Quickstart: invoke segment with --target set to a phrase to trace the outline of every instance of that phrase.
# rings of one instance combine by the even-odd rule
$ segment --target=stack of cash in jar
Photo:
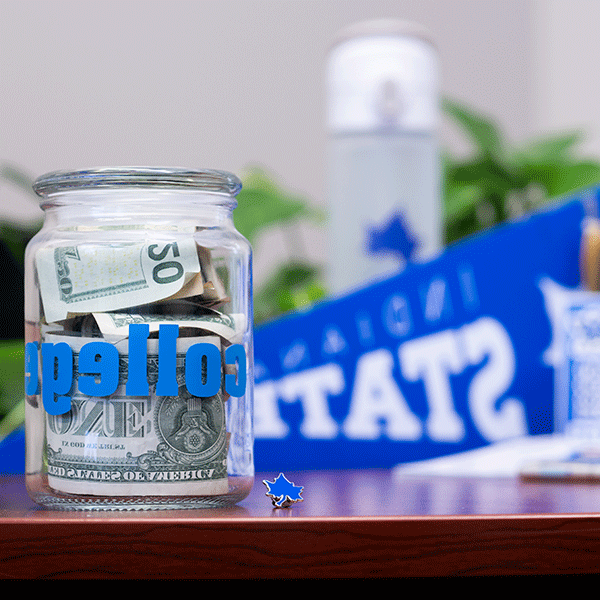
[[[217,273],[210,250],[190,238],[158,243],[104,244],[94,243],[42,248],[35,255],[42,302],[41,341],[55,343],[66,342],[73,350],[74,372],[78,373],[78,353],[83,345],[100,339],[116,346],[119,356],[118,390],[108,397],[96,398],[79,393],[76,377],[71,392],[71,411],[62,415],[46,415],[46,447],[49,485],[59,491],[78,494],[135,496],[219,495],[228,492],[227,468],[228,436],[225,425],[227,396],[222,387],[218,394],[204,399],[191,395],[185,386],[184,359],[188,348],[197,343],[214,344],[223,353],[229,345],[240,342],[246,323],[245,315],[226,313],[229,301],[223,280]],[[129,361],[129,324],[148,324],[146,377],[149,385],[149,396],[126,395]],[[158,352],[160,326],[167,323],[180,326],[176,346],[176,374],[179,393],[175,396],[157,396],[155,389],[159,368]],[[224,371],[235,369],[222,361]]]

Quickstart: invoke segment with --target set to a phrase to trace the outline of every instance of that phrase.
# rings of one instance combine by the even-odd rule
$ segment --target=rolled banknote
[[[158,339],[148,339],[147,375],[150,394],[146,397],[128,396],[125,392],[129,364],[128,339],[119,339],[114,343],[119,353],[119,382],[116,392],[107,397],[95,398],[81,393],[74,380],[71,398],[71,411],[61,415],[46,414],[46,437],[49,486],[60,492],[84,495],[123,496],[178,496],[219,495],[228,493],[227,456],[229,445],[222,389],[214,396],[203,398],[190,395],[185,384],[184,363],[187,350],[195,343],[212,344],[222,349],[219,336],[180,337],[177,341],[176,370],[179,394],[175,396],[156,396],[156,385],[158,378]],[[66,340],[73,351],[74,372],[79,372],[79,352],[86,343],[99,339],[64,335],[55,331],[48,331],[42,340],[56,344]]]
[[[196,243],[192,237],[177,241],[165,242],[102,244],[97,243],[68,246],[40,248],[35,256],[45,320],[49,323],[64,320],[70,316],[101,311],[114,311],[133,306],[155,302],[174,296],[194,280],[193,293],[201,289],[195,276],[202,272]]]
[[[128,336],[129,324],[145,323],[149,325],[149,332],[154,333],[158,331],[161,324],[168,323],[176,324],[181,328],[193,330],[197,329],[209,333],[215,334],[223,338],[230,343],[236,343],[240,340],[245,328],[246,320],[243,314],[228,315],[208,309],[204,314],[180,314],[176,312],[172,314],[140,314],[120,312],[92,313],[102,334],[112,336]]]
[[[225,288],[218,274],[213,262],[211,252],[209,249],[202,246],[198,246],[198,253],[203,279],[205,283],[205,288],[202,294],[204,300],[214,303],[221,303],[230,300],[227,296]]]

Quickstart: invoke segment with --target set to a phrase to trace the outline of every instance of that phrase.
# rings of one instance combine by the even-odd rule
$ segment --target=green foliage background
[[[444,99],[442,105],[445,116],[453,120],[472,142],[473,154],[466,158],[459,158],[446,151],[441,154],[445,241],[449,244],[480,231],[530,212],[540,206],[565,194],[600,182],[600,165],[597,161],[578,158],[577,147],[584,137],[578,131],[548,136],[514,147],[505,140],[495,121],[455,101]],[[325,222],[327,215],[307,200],[286,190],[264,169],[254,167],[243,178],[243,187],[238,196],[238,206],[234,212],[234,221],[238,230],[256,247],[262,235],[273,228],[279,228],[290,242],[288,255],[254,292],[255,325],[258,325],[288,312],[310,306],[328,295],[322,280],[322,265],[314,264],[295,250],[299,247],[299,226],[308,222],[319,225]],[[0,439],[22,423],[24,416],[23,340],[0,340]],[[40,226],[25,227],[0,222],[0,238],[22,267],[25,246]],[[0,165],[0,179],[24,189],[35,198],[31,187],[32,179],[11,165]]]
[[[297,248],[301,247],[299,227],[302,223],[308,221],[317,224],[323,223],[326,217],[324,212],[316,208],[304,198],[289,193],[276,183],[272,175],[266,173],[263,169],[254,167],[243,179],[243,186],[238,196],[238,205],[234,212],[234,222],[238,231],[248,239],[255,249],[262,233],[274,228],[280,228],[289,242],[288,255],[268,277],[265,283],[254,290],[254,320],[257,325],[290,311],[309,305],[326,296],[326,291],[322,282],[322,267],[307,260],[305,256],[296,256]]]
[[[445,215],[445,241],[449,243],[481,230],[530,212],[546,202],[578,189],[590,186],[600,181],[600,164],[593,160],[585,160],[578,157],[576,150],[583,137],[582,133],[577,131],[531,140],[519,146],[510,145],[504,138],[494,121],[446,98],[443,103],[444,113],[456,122],[472,142],[474,150],[473,155],[465,159],[454,158],[447,151],[442,154],[443,176],[442,180]]]

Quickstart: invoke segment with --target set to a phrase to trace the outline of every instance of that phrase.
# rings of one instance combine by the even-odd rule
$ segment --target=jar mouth
[[[103,167],[72,171],[54,171],[41,176],[33,184],[33,189],[38,196],[45,198],[70,191],[89,189],[120,189],[127,188],[178,189],[197,190],[207,192],[235,195],[240,191],[242,184],[238,177],[228,172],[216,170],[193,170],[181,168],[163,167]]]

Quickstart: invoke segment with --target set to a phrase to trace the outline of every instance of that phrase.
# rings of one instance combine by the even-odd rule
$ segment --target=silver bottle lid
[[[354,24],[338,33],[328,55],[326,70],[328,104],[327,109],[327,126],[331,132],[361,132],[385,129],[419,132],[433,131],[437,128],[439,116],[439,79],[438,56],[431,34],[418,24],[393,20],[377,20]]]

